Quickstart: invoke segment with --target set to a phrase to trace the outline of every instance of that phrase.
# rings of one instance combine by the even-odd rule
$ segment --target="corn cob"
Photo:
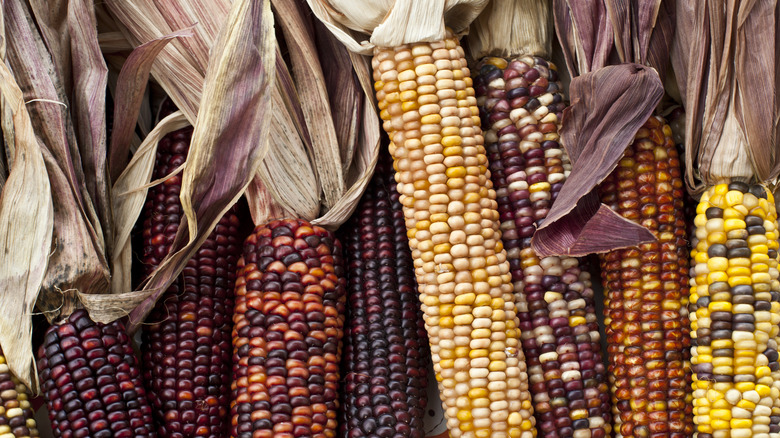
[[[398,190],[403,207],[434,367],[451,437],[530,437],[536,434],[523,354],[519,347],[519,332],[508,261],[500,239],[497,206],[488,171],[476,100],[463,50],[457,39],[449,31],[444,40],[375,49],[373,60],[375,89],[384,129],[389,134]]]
[[[246,239],[236,282],[236,300],[233,335],[234,356],[231,411],[231,436],[237,438],[257,438],[270,437],[287,438],[307,436],[317,438],[335,436],[338,403],[339,367],[344,320],[346,283],[340,243],[326,230],[301,220],[278,220],[259,227]]]
[[[669,126],[659,117],[651,117],[638,132],[616,168],[600,187],[601,200],[624,217],[642,225],[654,233],[658,241],[611,252],[601,256],[601,270],[604,287],[605,329],[608,347],[608,359],[614,406],[615,431],[618,436],[644,437],[649,436],[687,437],[693,432],[690,383],[688,301],[689,295],[686,227],[683,208],[683,185],[677,152]]]
[[[220,438],[227,435],[232,351],[231,340],[234,280],[237,260],[240,254],[239,221],[235,207],[222,217],[214,230],[187,264],[180,276],[160,298],[143,327],[143,348],[144,380],[160,437],[203,437]],[[144,213],[144,266],[149,276],[169,252],[182,216],[179,194],[181,189],[181,175],[174,175],[150,190]],[[153,179],[164,178],[185,162],[192,132],[192,127],[170,133],[159,142]]]
[[[344,378],[341,394],[340,421],[340,436],[357,438],[364,437],[424,437],[423,418],[427,400],[427,369],[430,356],[425,331],[401,206],[389,158],[378,163],[374,176],[351,219],[342,229],[347,267],[347,313],[342,371]]]
[[[46,332],[43,345],[38,349],[38,370],[55,438],[125,438],[156,437],[152,421],[151,409],[146,400],[141,375],[129,337],[122,322],[118,321],[108,324],[94,323],[85,310],[76,310],[63,324],[51,326]]]
[[[29,391],[11,372],[6,362],[5,357],[0,350],[0,438],[17,438],[38,437],[39,435],[34,417],[34,412],[29,400]]]
[[[694,417],[699,438],[722,437],[742,438],[780,436],[780,365],[778,361],[778,324],[780,320],[780,283],[778,279],[778,247],[777,214],[772,194],[759,185],[750,186],[741,182],[711,186],[702,196],[696,212],[696,236],[691,254],[694,265],[691,275],[691,311]]]
[[[489,57],[481,60],[475,86],[483,123],[491,177],[496,188],[502,235],[511,269],[523,343],[539,431],[547,437],[606,437],[612,431],[606,371],[602,362],[593,290],[580,281],[581,270],[577,259],[569,257],[538,257],[529,244],[535,230],[545,218],[564,181],[563,151],[558,142],[558,123],[565,105],[555,66],[539,57],[526,56],[508,61],[503,58]]]

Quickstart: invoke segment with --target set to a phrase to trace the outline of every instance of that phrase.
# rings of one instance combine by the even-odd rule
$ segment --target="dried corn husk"
[[[685,136],[686,152],[686,183],[690,191],[697,192],[708,186],[727,180],[738,180],[774,183],[780,170],[777,146],[779,124],[778,119],[780,101],[776,94],[780,80],[778,48],[779,31],[776,1],[731,1],[721,4],[688,0],[678,0],[676,10],[677,32],[672,53],[672,62],[686,112]]]
[[[270,139],[270,148],[257,168],[241,168],[220,163],[223,155],[255,153],[261,142],[246,142],[231,153],[223,143],[219,150],[201,151],[203,145],[196,140],[199,125],[207,126],[202,113],[208,100],[201,101],[202,90],[209,87],[209,78],[204,77],[204,60],[210,60],[208,51],[214,43],[214,25],[201,26],[199,17],[206,15],[211,23],[225,23],[228,0],[213,2],[170,0],[162,2],[138,2],[108,1],[108,9],[115,22],[104,27],[113,35],[116,26],[133,46],[154,35],[194,23],[193,36],[184,41],[176,40],[161,50],[158,59],[175,67],[153,65],[151,73],[189,120],[195,122],[195,131],[184,173],[212,175],[211,180],[243,181],[254,176],[252,183],[236,185],[220,193],[210,184],[184,186],[181,195],[186,218],[168,257],[143,286],[147,298],[131,316],[131,329],[135,329],[164,288],[173,281],[216,222],[209,220],[225,203],[232,204],[245,190],[254,221],[260,223],[281,215],[295,215],[332,228],[338,227],[352,212],[372,173],[379,147],[379,120],[373,109],[373,93],[367,60],[349,53],[329,33],[317,28],[306,5],[292,0],[272,0],[272,4],[283,40],[276,44],[276,53],[283,47],[290,58],[276,56],[273,86],[268,89],[270,106],[270,132],[261,137]],[[246,123],[235,132],[246,132],[247,138],[257,132],[258,123]],[[187,19],[171,19],[160,10],[177,11]],[[135,180],[135,187],[144,192],[149,180]],[[230,159],[232,163],[245,161],[234,156]],[[200,197],[199,201],[188,201],[186,197]],[[123,47],[115,41],[110,47]],[[201,194],[189,193],[201,189]]]
[[[649,230],[622,217],[600,202],[594,190],[612,172],[639,128],[652,114],[664,94],[659,70],[664,77],[673,28],[670,0],[553,0],[557,33],[570,73],[575,76],[570,85],[571,106],[564,111],[561,130],[561,140],[574,166],[545,222],[537,231],[532,240],[533,248],[542,256],[565,254],[575,256],[604,252],[632,246],[656,239]]]
[[[456,33],[463,33],[487,4],[489,0],[374,0],[366,1],[344,0],[306,0],[314,13],[328,28],[350,51],[366,55],[372,55],[374,47],[393,47],[408,43],[438,41],[444,38],[446,26]],[[365,40],[360,34],[370,34],[369,40]]]
[[[0,298],[0,343],[12,370],[27,386],[37,386],[37,379],[32,360],[32,312],[46,269],[52,236],[53,214],[51,190],[39,142],[34,133],[30,117],[25,107],[22,92],[4,62],[0,62],[0,98],[10,114],[13,131],[9,133],[6,124],[2,125],[6,141],[13,142],[11,162],[7,179],[0,195],[0,235],[4,236],[0,250]],[[0,7],[0,24],[4,13]],[[5,151],[0,151],[0,155],[5,155]]]
[[[131,296],[112,300],[110,285],[112,276],[115,220],[123,219],[114,214],[107,163],[105,95],[108,71],[99,47],[94,4],[87,0],[57,1],[53,2],[10,0],[3,3],[0,19],[4,24],[2,89],[3,137],[11,157],[4,157],[11,168],[8,183],[4,185],[0,205],[0,222],[7,248],[12,248],[19,256],[0,260],[0,282],[3,286],[4,317],[0,322],[0,344],[7,353],[12,371],[26,384],[37,390],[31,339],[31,317],[34,304],[51,322],[66,317],[74,308],[87,307],[94,319],[107,322],[128,313]],[[142,87],[128,87],[127,83],[145,82],[144,65],[153,61],[151,57],[145,60],[131,59],[126,65],[130,73],[118,79],[119,87],[128,101],[114,108],[121,125],[128,124],[131,132],[137,117]],[[41,165],[36,172],[29,172],[37,157]]]
[[[549,0],[505,0],[490,2],[480,15],[472,23],[468,38],[468,49],[471,57],[477,60],[487,56],[510,57],[517,57],[527,55],[534,55],[549,59],[552,53],[553,19]]]

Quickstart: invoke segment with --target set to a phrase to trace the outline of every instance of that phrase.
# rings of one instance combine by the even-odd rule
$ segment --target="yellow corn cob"
[[[694,420],[699,438],[744,437],[768,438],[780,436],[780,366],[778,362],[778,324],[780,320],[780,283],[778,279],[778,247],[777,214],[772,194],[759,185],[750,186],[740,182],[712,186],[702,195],[695,220],[696,232],[691,258],[695,265],[691,275],[691,308]]]
[[[373,61],[375,89],[385,129],[390,137],[398,190],[404,211],[434,367],[451,437],[531,437],[536,435],[524,358],[519,347],[520,336],[509,267],[500,239],[497,206],[489,175],[476,101],[463,50],[457,39],[448,33],[444,40],[375,49]]]
[[[652,231],[659,241],[614,251],[601,256],[601,268],[605,291],[605,326],[616,437],[688,437],[692,432],[689,349],[687,238],[683,207],[683,186],[679,161],[669,126],[660,117],[651,117],[639,130],[615,170],[600,187],[601,200],[624,217],[640,224]]]

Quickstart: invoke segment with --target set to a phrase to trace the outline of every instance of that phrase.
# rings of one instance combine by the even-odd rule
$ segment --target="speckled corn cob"
[[[402,209],[396,189],[390,157],[381,157],[372,179],[352,217],[340,230],[341,240],[344,244],[347,267],[347,314],[342,368],[343,382],[341,389],[340,424],[340,436],[354,438],[405,437],[424,438],[423,421],[427,402],[428,368],[430,354],[408,242]]]
[[[239,222],[235,207],[226,213],[196,253],[189,261],[179,277],[160,298],[143,327],[143,352],[144,380],[160,438],[206,437],[221,438],[227,435],[232,352],[231,339],[234,283],[237,260],[241,250]],[[179,173],[150,189],[144,212],[143,237],[145,275],[151,274],[170,250],[183,214],[179,197],[182,181]],[[160,140],[152,179],[165,178],[186,161],[192,131],[191,127],[170,133]]]
[[[624,217],[645,226],[657,237],[658,241],[626,249],[613,251],[601,256],[601,268],[605,299],[605,330],[607,339],[610,377],[613,395],[616,436],[631,437],[689,437],[693,431],[690,382],[688,300],[689,296],[686,228],[683,209],[683,185],[678,157],[669,126],[660,117],[651,117],[638,132],[613,173],[601,184],[601,200]]]
[[[520,336],[509,267],[500,237],[497,206],[488,171],[476,100],[463,50],[456,38],[449,34],[445,40],[375,49],[373,60],[375,88],[384,128],[389,133],[400,198],[403,207],[434,367],[449,431],[451,437],[530,437],[536,434],[524,358],[518,342]]]
[[[33,410],[29,400],[29,391],[11,372],[6,362],[5,357],[0,350],[0,438],[30,438],[39,436]]]
[[[231,411],[231,438],[282,438],[305,437],[319,438],[336,436],[338,400],[339,372],[345,308],[345,276],[340,244],[329,231],[301,220],[278,220],[259,227],[246,239],[236,282],[236,300],[233,335],[234,356]]]
[[[569,257],[548,257],[540,259],[530,246],[531,237],[548,213],[554,198],[564,183],[563,151],[559,144],[558,123],[565,105],[555,66],[538,57],[527,56],[509,61],[489,56],[481,61],[475,87],[482,117],[491,175],[496,190],[501,222],[502,238],[512,270],[516,303],[539,431],[546,437],[606,437],[612,431],[606,371],[602,363],[593,291],[578,280],[581,273],[578,259]]]
[[[777,215],[773,197],[763,186],[733,182],[712,187],[703,193],[697,209],[695,246],[690,253],[694,264],[691,277],[691,325],[693,341],[692,351],[694,402],[694,419],[698,438],[764,438],[780,436],[780,365],[778,361],[778,324],[780,320],[780,283],[778,279],[778,244]]]
[[[43,344],[38,351],[38,370],[55,438],[129,438],[156,437],[152,419],[151,409],[147,402],[140,372],[129,337],[122,322],[118,321],[108,324],[94,323],[85,310],[76,310],[64,323],[51,326],[46,332]]]

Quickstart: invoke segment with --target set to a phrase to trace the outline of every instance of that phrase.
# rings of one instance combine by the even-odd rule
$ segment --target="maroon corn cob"
[[[670,128],[662,117],[652,116],[637,133],[612,174],[599,187],[601,201],[626,218],[651,230],[658,240],[634,247],[612,251],[601,255],[601,268],[605,299],[605,327],[610,375],[613,391],[616,436],[687,437],[694,431],[691,398],[690,344],[688,246],[683,208],[683,188],[682,172]]]
[[[146,399],[139,366],[123,323],[118,321],[108,324],[94,323],[85,310],[76,310],[63,324],[51,326],[45,334],[44,344],[38,349],[38,370],[55,438],[129,438],[156,437],[152,420],[151,409]]]
[[[341,395],[340,422],[340,436],[353,438],[366,437],[424,437],[423,419],[427,398],[427,370],[430,354],[414,273],[413,263],[406,235],[405,223],[390,159],[386,158],[378,164],[373,178],[352,217],[341,230],[347,264],[348,295],[342,373],[344,377]]]
[[[340,243],[326,230],[301,220],[275,220],[259,227],[246,239],[236,282],[236,300],[233,335],[234,356],[231,410],[231,438],[281,438],[306,437],[318,438],[335,436],[338,404],[339,367],[344,320],[346,283]]]
[[[564,153],[558,142],[558,123],[565,104],[555,66],[539,57],[526,56],[511,60],[489,57],[482,60],[475,84],[485,135],[485,143],[491,175],[496,191],[503,240],[510,264],[535,413],[540,434],[546,437],[606,437],[611,431],[608,387],[605,368],[602,362],[593,291],[583,279],[579,260],[569,257],[538,257],[529,244],[536,229],[546,217],[565,180]]]
[[[241,251],[239,221],[235,207],[224,216],[197,252],[189,261],[179,277],[160,298],[143,327],[143,348],[144,376],[159,435],[164,438],[206,437],[221,438],[227,435],[232,351],[230,334],[232,329],[233,293],[236,264]],[[144,266],[148,276],[169,252],[183,213],[180,202],[181,176],[176,174],[150,190],[144,213]],[[165,136],[159,143],[153,178],[165,178],[185,161],[193,128],[185,128]]]

